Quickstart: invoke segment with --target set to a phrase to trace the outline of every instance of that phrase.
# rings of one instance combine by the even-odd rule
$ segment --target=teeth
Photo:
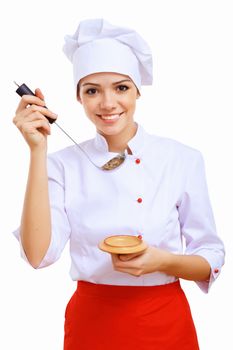
[[[105,120],[112,120],[117,119],[121,116],[118,114],[114,115],[106,116],[101,115],[101,118]]]

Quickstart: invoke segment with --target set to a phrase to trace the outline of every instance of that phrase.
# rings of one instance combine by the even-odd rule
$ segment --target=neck
[[[109,151],[112,152],[119,153],[124,152],[127,148],[128,153],[131,154],[133,154],[132,153],[128,146],[128,142],[135,136],[137,129],[137,125],[135,122],[130,129],[123,130],[120,134],[112,135],[103,135],[105,138],[108,144]]]

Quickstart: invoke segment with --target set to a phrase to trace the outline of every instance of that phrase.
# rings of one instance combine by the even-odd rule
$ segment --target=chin
[[[113,136],[117,135],[123,131],[123,129],[118,127],[111,126],[107,126],[107,127],[98,128],[98,131],[102,134],[108,136]]]

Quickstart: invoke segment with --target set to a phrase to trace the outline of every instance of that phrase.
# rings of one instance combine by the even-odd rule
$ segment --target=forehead
[[[123,81],[123,80],[131,82],[132,81],[129,77],[129,76],[117,73],[109,72],[99,72],[101,73],[96,73],[86,76],[80,80],[79,85],[80,87],[85,84],[85,85],[89,83],[94,84],[101,84],[99,85],[108,84],[112,84]]]

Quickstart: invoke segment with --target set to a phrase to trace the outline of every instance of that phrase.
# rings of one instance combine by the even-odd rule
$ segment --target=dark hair
[[[77,99],[79,96],[79,89],[80,91],[79,82],[77,85],[76,94]]]

